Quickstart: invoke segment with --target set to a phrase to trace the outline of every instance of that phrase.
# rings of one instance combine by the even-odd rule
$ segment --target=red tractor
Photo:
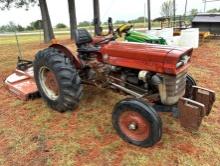
[[[44,50],[38,52],[34,61],[34,76],[39,91],[42,97],[50,107],[58,111],[62,112],[76,108],[79,102],[83,92],[83,84],[87,84],[104,88],[108,88],[132,96],[117,103],[113,111],[112,118],[113,126],[121,138],[128,142],[138,146],[147,147],[152,146],[160,140],[162,135],[162,123],[159,115],[157,111],[166,110],[175,111],[179,112],[179,115],[182,126],[192,129],[198,129],[201,123],[202,118],[210,112],[215,99],[214,92],[203,88],[197,87],[195,81],[187,73],[193,49],[179,48],[158,45],[120,42],[115,41],[115,37],[104,38],[95,43],[89,33],[84,29],[80,29],[75,32],[75,39],[78,55],[74,56],[68,49],[61,45],[55,44]]]

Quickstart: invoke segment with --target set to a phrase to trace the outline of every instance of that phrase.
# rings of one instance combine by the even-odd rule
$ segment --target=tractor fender
[[[77,69],[80,69],[82,65],[81,64],[79,59],[75,56],[74,55],[68,48],[62,45],[58,44],[53,44],[48,47],[52,48],[50,47],[55,48],[64,53],[71,61],[75,66]]]

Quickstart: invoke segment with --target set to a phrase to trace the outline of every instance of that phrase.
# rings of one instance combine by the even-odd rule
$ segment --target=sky
[[[140,16],[144,16],[144,7],[148,0],[100,0],[101,16],[102,22],[106,21],[109,16],[113,18],[113,20],[129,20],[134,19]],[[23,26],[26,26],[30,24],[30,22],[41,19],[40,8],[37,6],[33,7],[32,6],[28,12],[24,8],[18,9],[12,8],[8,11],[0,11],[0,26],[6,24],[10,21]],[[59,23],[63,23],[69,26],[68,8],[67,4],[67,0],[51,0],[47,0],[50,15],[53,26]],[[92,21],[93,17],[93,0],[75,0],[76,2],[77,21],[79,22],[87,20],[88,21]],[[167,0],[151,0],[151,5],[152,19],[160,16],[161,7],[162,3]],[[201,0],[188,0],[188,7],[187,11],[189,12],[192,8],[197,8],[201,12],[203,11],[204,5]],[[177,8],[177,14],[184,14],[185,0],[176,0]],[[207,3],[207,10],[214,8],[220,8],[220,1],[217,2]]]

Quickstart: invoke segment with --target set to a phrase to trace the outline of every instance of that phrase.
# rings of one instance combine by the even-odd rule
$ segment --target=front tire
[[[134,145],[144,147],[150,147],[157,143],[161,139],[162,133],[162,123],[160,118],[157,112],[150,106],[141,100],[135,99],[126,99],[121,101],[115,106],[112,117],[113,126],[117,132],[120,137],[125,141]]]
[[[193,94],[193,86],[197,86],[197,84],[194,78],[188,74],[187,73],[186,80],[186,86],[185,93],[184,97],[187,98],[191,99]]]
[[[42,51],[38,52],[35,58],[34,65],[34,74],[36,83],[39,91],[42,97],[47,103],[51,108],[61,112],[72,110],[77,107],[82,93],[82,87],[80,78],[77,71],[75,67],[65,55],[58,50],[54,48],[49,48]]]

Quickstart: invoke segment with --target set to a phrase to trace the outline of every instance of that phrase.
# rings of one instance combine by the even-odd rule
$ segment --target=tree
[[[28,10],[30,5],[34,5],[39,2],[40,10],[41,8],[42,22],[43,22],[42,24],[44,31],[44,40],[46,44],[54,38],[54,34],[53,31],[49,14],[47,6],[46,0],[13,0],[0,0],[0,9],[2,10],[6,9],[10,9],[12,6],[17,8],[26,7],[26,10]]]
[[[76,38],[74,36],[74,32],[77,28],[77,20],[76,15],[75,4],[75,0],[68,0],[69,11],[70,21],[70,27],[71,39],[72,39]]]
[[[12,6],[17,8],[26,7],[26,10],[28,10],[30,5],[34,5],[39,1],[37,0],[0,0],[0,8],[1,10],[10,9],[11,6],[12,8]]]
[[[27,26],[26,29],[28,31],[33,31],[35,29],[31,26]]]
[[[88,21],[82,21],[84,22],[80,22],[79,25],[81,27],[86,27],[91,25],[92,24]]]
[[[116,19],[115,24],[125,24],[127,22],[122,20],[121,20],[117,20]]]
[[[198,9],[191,9],[189,17],[188,16],[189,21],[192,21],[194,17],[198,14]]]
[[[173,0],[168,0],[164,2],[161,7],[161,15],[165,17],[169,17],[173,16],[173,12],[174,8]]]
[[[51,41],[51,40],[55,38],[53,31],[53,30],[50,18],[48,9],[46,0],[39,0],[39,4],[41,11],[42,19],[42,23],[44,31],[44,42],[47,43]]]
[[[137,19],[129,20],[129,22],[134,23],[143,23],[145,18],[145,21],[147,21],[147,18],[145,17],[138,17]]]
[[[18,32],[21,32],[25,30],[25,28],[20,25],[17,25],[16,28]]]
[[[67,26],[66,25],[62,23],[58,23],[56,26],[57,29],[67,28]]]
[[[192,9],[190,12],[191,17],[192,16],[196,16],[198,13],[198,9]]]
[[[220,9],[214,8],[215,9],[211,9],[206,12],[208,13],[219,13],[220,11]]]
[[[16,27],[15,23],[11,22],[10,21],[8,25],[6,25],[6,27],[8,32],[13,32],[17,31],[17,25]]]
[[[42,20],[37,20],[32,22],[31,21],[30,26],[34,28],[32,29],[38,30],[42,29]]]
[[[16,25],[12,22],[8,22],[10,23],[8,25],[4,25],[0,27],[0,32],[13,32],[17,31],[20,32],[25,30],[25,28],[20,25]]]

